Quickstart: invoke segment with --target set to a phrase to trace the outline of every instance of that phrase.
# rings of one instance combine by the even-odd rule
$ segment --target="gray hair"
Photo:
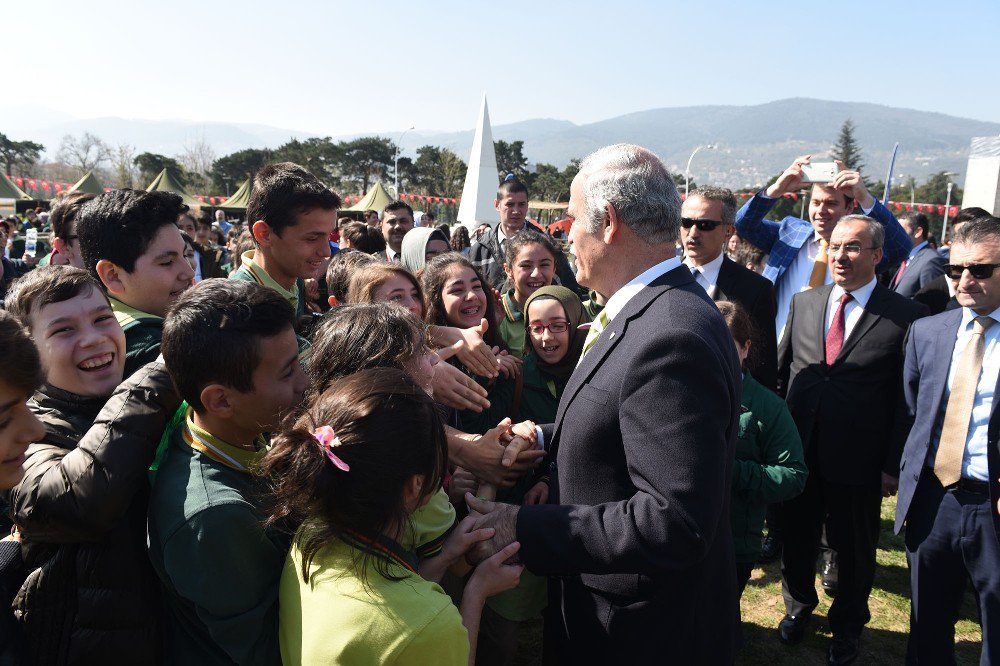
[[[619,218],[640,238],[650,245],[675,241],[679,234],[681,201],[676,186],[661,160],[653,153],[639,146],[627,144],[616,144],[591,153],[580,165],[580,172],[586,175],[585,192],[586,228],[591,233],[598,231],[608,203],[613,206]]]
[[[843,217],[839,220],[838,225],[847,222],[864,222],[871,236],[873,248],[883,248],[885,239],[885,228],[881,223],[869,216],[860,214],[851,214]]]
[[[976,218],[963,224],[954,232],[953,243],[965,245],[972,245],[992,240],[1000,240],[1000,220],[996,217],[990,216],[983,218],[984,217]]]
[[[724,224],[735,225],[737,206],[736,198],[730,189],[718,187],[707,186],[700,187],[690,193],[690,197],[697,196],[707,201],[715,201],[721,204],[721,220]]]

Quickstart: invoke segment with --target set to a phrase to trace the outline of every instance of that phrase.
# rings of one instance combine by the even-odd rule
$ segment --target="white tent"
[[[499,178],[485,92],[484,93],[477,127],[468,164],[468,168],[461,198],[457,220],[471,231],[484,222],[492,224],[499,222],[499,214],[494,205]]]

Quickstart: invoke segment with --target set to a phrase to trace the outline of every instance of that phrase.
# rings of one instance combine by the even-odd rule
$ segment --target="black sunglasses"
[[[978,279],[986,279],[992,277],[996,268],[1000,267],[1000,264],[974,264],[966,266],[955,264],[945,264],[944,269],[949,278],[956,280],[961,278],[965,270],[969,271],[973,278]]]
[[[682,217],[681,220],[681,224],[685,229],[689,229],[693,226],[697,226],[698,230],[704,232],[710,232],[719,226],[725,224],[722,221],[686,218]]]

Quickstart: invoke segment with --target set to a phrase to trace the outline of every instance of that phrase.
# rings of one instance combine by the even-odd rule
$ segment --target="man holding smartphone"
[[[736,230],[740,237],[770,255],[762,275],[775,283],[777,306],[775,326],[777,338],[780,343],[793,295],[803,290],[830,283],[826,246],[833,231],[840,219],[858,207],[859,211],[875,219],[885,227],[885,255],[878,268],[899,264],[907,255],[912,247],[908,236],[891,212],[869,193],[858,171],[846,169],[842,162],[834,161],[837,168],[830,181],[811,182],[805,172],[810,170],[816,176],[827,171],[815,165],[810,169],[811,154],[796,159],[770,186],[755,195],[736,215]],[[807,221],[789,215],[779,222],[763,219],[784,194],[798,191],[812,182]]]

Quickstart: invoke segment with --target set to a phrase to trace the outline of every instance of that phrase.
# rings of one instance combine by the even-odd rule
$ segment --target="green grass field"
[[[817,575],[817,588],[821,603],[814,613],[811,632],[800,646],[788,647],[778,642],[777,625],[784,614],[780,585],[780,564],[774,563],[756,569],[741,601],[745,646],[737,664],[744,666],[822,665],[826,663],[826,653],[831,635],[826,620],[830,599],[823,593]],[[895,498],[884,501],[882,509],[882,532],[879,545],[875,586],[870,601],[872,620],[862,635],[858,665],[896,665],[904,663],[909,625],[909,578],[902,538],[892,534]],[[981,635],[974,598],[968,593],[956,628],[957,664],[970,666],[979,663]],[[541,664],[541,631],[538,625],[525,626],[519,647],[516,664]]]

